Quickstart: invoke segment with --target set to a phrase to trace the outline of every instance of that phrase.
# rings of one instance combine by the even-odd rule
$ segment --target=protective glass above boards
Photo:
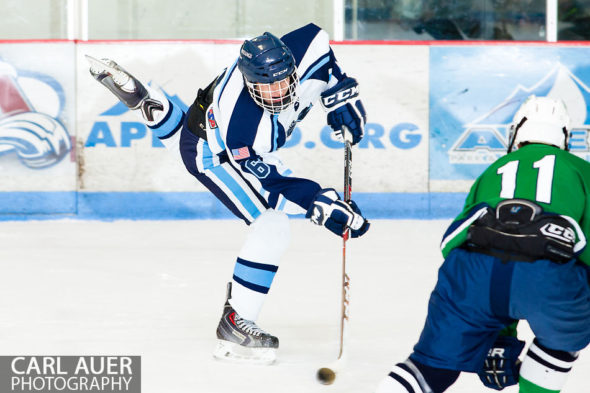
[[[269,31],[279,36],[311,22],[324,28],[334,40],[489,40],[548,41],[548,16],[556,15],[557,41],[590,40],[590,0],[321,0],[240,0],[230,1],[208,0],[175,0],[173,4],[159,0],[2,0],[2,11],[0,18],[0,40],[23,39],[65,39],[70,38],[99,40],[172,39],[244,39]]]
[[[362,40],[492,40],[547,41],[547,4],[547,0],[349,0],[345,0],[345,39]],[[557,40],[590,40],[590,0],[560,0],[554,2],[557,9]]]

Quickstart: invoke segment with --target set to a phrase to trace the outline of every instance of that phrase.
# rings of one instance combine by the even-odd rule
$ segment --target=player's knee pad
[[[250,226],[250,232],[244,245],[240,253],[241,258],[251,261],[277,265],[280,258],[289,244],[290,236],[290,227],[289,220],[286,214],[272,209],[268,209],[259,216]]]
[[[414,360],[408,359],[405,362],[397,364],[388,375],[381,383],[377,389],[376,393],[442,393],[455,382],[460,373],[459,371],[436,368],[424,365]]]
[[[574,362],[577,358],[578,353],[569,352],[549,349],[543,346],[535,339],[529,348],[521,366],[519,383],[520,387],[520,392],[531,392],[538,391],[538,387],[548,390],[556,391],[560,391],[565,383],[568,374]]]

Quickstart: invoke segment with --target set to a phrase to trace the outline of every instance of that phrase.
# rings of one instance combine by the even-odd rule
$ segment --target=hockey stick
[[[343,235],[342,254],[342,282],[340,332],[339,349],[339,353],[337,359],[328,366],[320,368],[317,372],[317,378],[320,383],[328,385],[333,383],[336,377],[336,373],[343,368],[345,360],[345,341],[347,326],[349,318],[349,298],[350,279],[346,271],[346,245],[350,232],[348,228]],[[352,158],[352,143],[347,137],[350,133],[343,126],[343,134],[345,139],[344,154],[344,201],[351,202],[352,182],[352,174],[351,170]]]

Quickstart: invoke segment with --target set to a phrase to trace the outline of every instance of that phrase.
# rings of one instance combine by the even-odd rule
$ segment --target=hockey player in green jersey
[[[498,390],[518,382],[520,393],[545,393],[561,391],[568,374],[580,351],[590,343],[590,287],[589,282],[590,248],[586,247],[586,239],[590,232],[590,163],[568,152],[569,116],[563,102],[546,97],[531,96],[522,105],[514,117],[510,132],[508,153],[489,166],[472,186],[463,210],[446,231],[441,246],[445,260],[439,271],[438,281],[429,301],[428,313],[424,328],[413,352],[406,361],[397,364],[377,388],[377,393],[441,393],[455,382],[461,371],[478,373],[484,385]],[[524,346],[516,337],[515,325],[518,320],[527,320],[535,336],[521,364],[518,357]]]

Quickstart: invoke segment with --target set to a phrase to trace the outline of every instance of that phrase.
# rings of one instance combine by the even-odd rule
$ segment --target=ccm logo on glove
[[[331,88],[321,93],[321,103],[327,114],[327,122],[333,130],[337,139],[342,141],[347,140],[351,141],[353,145],[359,142],[362,138],[364,134],[364,126],[366,122],[366,114],[359,96],[359,89],[357,81],[354,78],[346,77]]]
[[[325,108],[329,109],[336,105],[341,103],[351,98],[357,97],[359,94],[359,89],[358,85],[356,85],[344,90],[336,93],[326,97],[322,97],[322,102]]]

